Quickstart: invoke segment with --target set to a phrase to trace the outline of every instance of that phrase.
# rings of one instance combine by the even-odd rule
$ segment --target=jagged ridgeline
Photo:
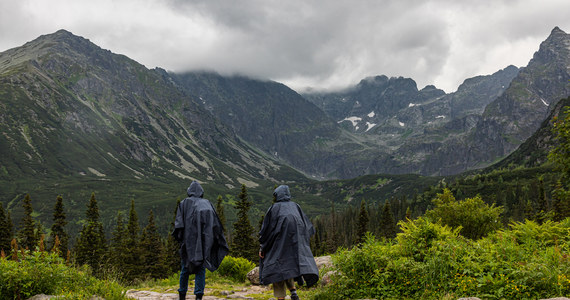
[[[328,211],[332,200],[341,205],[365,198],[377,203],[401,194],[413,195],[438,182],[441,177],[488,166],[507,156],[536,131],[559,100],[570,96],[570,37],[563,30],[554,28],[527,66],[521,69],[511,66],[490,75],[466,79],[456,92],[448,94],[432,85],[419,89],[413,79],[378,76],[365,79],[352,88],[334,93],[308,93],[301,95],[280,83],[202,72],[176,74],[160,69],[149,69],[123,55],[115,54],[64,30],[41,37],[22,46],[0,53],[0,200],[17,221],[22,214],[21,201],[25,193],[30,193],[39,219],[47,223],[57,195],[62,194],[72,222],[80,223],[91,192],[97,193],[105,224],[111,224],[117,210],[127,210],[129,201],[134,198],[142,216],[153,208],[158,226],[167,227],[177,198],[182,198],[191,178],[204,182],[207,198],[213,201],[223,194],[225,205],[232,205],[242,183],[248,186],[254,205],[252,215],[260,216],[269,205],[274,184],[289,183],[296,198],[308,213],[314,215]],[[346,179],[341,181],[316,182],[312,179]]]

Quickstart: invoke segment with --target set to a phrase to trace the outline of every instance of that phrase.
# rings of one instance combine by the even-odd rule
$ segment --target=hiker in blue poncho
[[[180,286],[179,290],[179,299],[185,299],[188,287],[189,274],[195,274],[195,284],[194,293],[197,299],[202,299],[205,288],[205,278],[206,270],[215,271],[220,265],[223,259],[228,252],[228,246],[223,233],[222,225],[212,205],[209,200],[203,198],[204,190],[197,181],[193,181],[187,191],[188,197],[181,202],[178,208],[175,221],[175,229],[173,233],[174,238],[181,243],[180,251],[181,261]]]
[[[288,185],[281,185],[275,189],[274,194],[276,201],[269,209],[265,215],[259,236],[260,248],[259,254],[260,258],[260,280],[262,285],[273,284],[274,294],[277,299],[284,299],[286,295],[286,288],[290,290],[292,300],[299,300],[293,280],[301,284],[305,281],[309,287],[319,280],[318,269],[310,248],[310,237],[315,231],[312,224],[298,204],[292,201]]]

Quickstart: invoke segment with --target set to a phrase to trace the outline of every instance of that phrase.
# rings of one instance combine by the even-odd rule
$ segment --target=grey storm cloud
[[[18,46],[43,34],[51,33],[62,28],[89,39],[103,48],[129,56],[150,68],[160,67],[173,71],[210,70],[225,74],[239,74],[282,82],[297,90],[309,87],[320,89],[340,88],[355,84],[364,77],[377,75],[413,77],[421,88],[430,83],[451,92],[466,78],[483,74],[490,74],[511,64],[524,67],[555,25],[570,31],[570,0],[491,0],[469,1],[435,0],[357,0],[353,1],[297,0],[282,1],[264,0],[229,1],[225,0],[107,0],[91,1],[69,0],[0,1],[0,51]]]

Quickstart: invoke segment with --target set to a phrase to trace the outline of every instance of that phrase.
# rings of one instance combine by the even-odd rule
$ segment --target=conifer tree
[[[21,222],[20,230],[18,234],[18,241],[20,248],[26,249],[26,248],[33,252],[36,246],[38,241],[36,238],[35,230],[36,232],[35,222],[32,216],[33,210],[30,195],[26,194],[23,201],[24,215]]]
[[[35,236],[35,240],[39,243],[41,239],[42,244],[43,242],[45,248],[45,244],[43,239],[45,239],[45,229],[43,225],[40,221],[37,221],[36,223]],[[35,245],[38,246],[38,244]]]
[[[89,265],[93,270],[95,274],[98,274],[102,265],[103,259],[106,253],[106,242],[102,222],[101,224],[97,201],[93,192],[87,207],[85,223],[81,230],[75,247],[76,257],[76,262],[80,265]]]
[[[6,253],[9,253],[11,246],[11,241],[13,238],[13,226],[9,212],[5,211],[1,202],[0,204],[0,250],[2,250]]]
[[[254,228],[251,224],[248,215],[249,210],[252,205],[247,192],[246,186],[242,183],[241,191],[238,196],[238,200],[235,207],[238,211],[237,213],[238,219],[233,225],[234,230],[233,233],[234,238],[231,250],[233,256],[246,258],[251,261],[256,261],[258,245],[254,239]]]
[[[216,204],[216,212],[220,220],[223,229],[224,235],[227,233],[226,230],[226,220],[224,208],[223,203],[223,199],[221,195],[218,195],[217,201]]]
[[[535,220],[540,224],[541,224],[545,221],[551,218],[550,209],[548,203],[547,197],[546,196],[546,192],[544,188],[544,181],[542,177],[542,175],[539,179],[538,187],[537,212],[535,216]]]
[[[122,212],[121,214],[120,210],[117,214],[116,223],[115,229],[112,234],[109,252],[109,259],[110,265],[114,268],[118,270],[124,270],[125,265],[124,264],[126,255],[128,251],[126,244],[126,229],[124,224]]]
[[[165,258],[165,254],[162,241],[155,224],[153,211],[149,211],[148,225],[143,229],[140,247],[142,251],[140,261],[143,267],[142,273],[147,277],[154,278],[164,278],[166,275]]]
[[[357,245],[362,243],[363,241],[364,243],[364,238],[368,230],[368,226],[369,218],[368,211],[366,206],[366,202],[365,200],[361,200],[360,208],[360,212],[358,218],[356,237],[356,241],[355,242]]]
[[[66,254],[68,249],[68,236],[64,228],[67,223],[63,205],[63,200],[61,195],[57,195],[56,202],[54,209],[53,218],[53,223],[51,228],[50,239],[51,242],[50,249],[54,248],[54,244],[57,236],[59,238],[59,242],[58,251],[63,258]]]
[[[553,192],[553,207],[554,215],[553,217],[554,221],[560,221],[570,216],[570,195],[562,188],[562,184],[559,179]]]
[[[327,249],[329,253],[335,253],[337,249],[340,245],[339,238],[339,234],[337,231],[337,217],[336,215],[334,201],[331,201],[331,213],[329,230],[327,234],[327,245],[328,249]]]
[[[129,214],[129,218],[126,230],[126,250],[127,252],[125,258],[125,271],[124,273],[127,280],[132,280],[136,278],[141,273],[142,269],[140,258],[141,251],[140,250],[140,226],[138,220],[138,216],[136,212],[134,202],[134,198],[131,201],[131,206]]]
[[[391,209],[390,202],[386,201],[383,207],[381,218],[381,220],[382,236],[389,239],[394,238],[396,235],[396,225],[394,219],[393,213]]]

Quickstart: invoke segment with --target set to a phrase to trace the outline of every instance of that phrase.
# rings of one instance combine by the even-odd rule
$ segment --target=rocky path
[[[205,300],[230,299],[247,299],[253,300],[254,298],[248,295],[261,294],[272,291],[270,287],[258,286],[249,286],[239,291],[213,291],[206,288],[206,292],[203,298]],[[164,292],[143,291],[131,290],[127,291],[127,297],[140,300],[173,300],[178,299],[178,293],[176,289],[168,290]],[[194,294],[188,294],[186,299],[195,299]]]

